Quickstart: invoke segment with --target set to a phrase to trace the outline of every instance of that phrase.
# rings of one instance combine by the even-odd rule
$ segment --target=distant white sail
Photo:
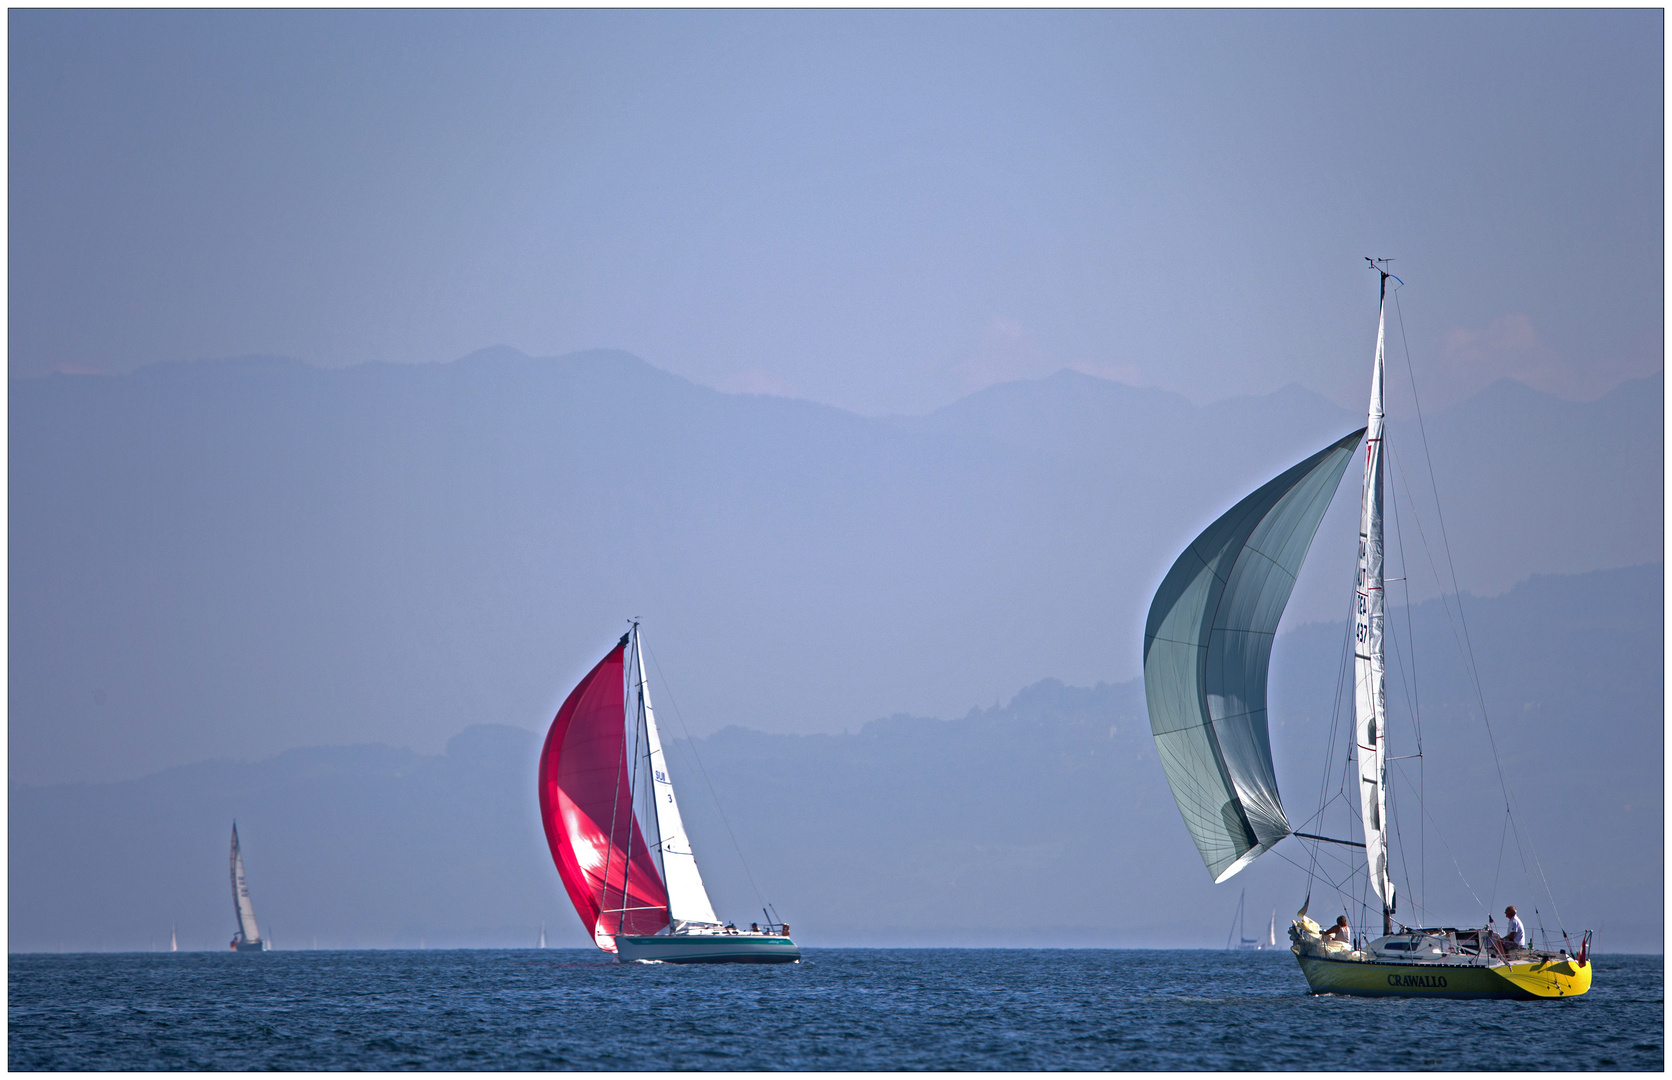
[[[261,939],[254,915],[244,868],[237,831],[234,822],[231,840],[231,873],[233,894],[240,938],[246,947],[260,945]]]

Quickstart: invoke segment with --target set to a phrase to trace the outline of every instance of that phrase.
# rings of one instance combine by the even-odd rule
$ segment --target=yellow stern
[[[1502,978],[1524,992],[1525,996],[1536,998],[1555,998],[1577,996],[1587,992],[1591,985],[1593,966],[1589,960],[1582,965],[1571,958],[1530,962],[1517,962],[1490,969]]]

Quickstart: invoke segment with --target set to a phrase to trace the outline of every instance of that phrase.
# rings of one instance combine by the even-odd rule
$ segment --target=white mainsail
[[[645,791],[650,812],[640,819],[662,874],[667,893],[668,912],[672,930],[676,932],[688,925],[718,923],[695,860],[681,817],[662,748],[647,683],[641,638],[635,625],[633,643],[635,655],[637,711],[642,728],[644,751],[649,783]]]
[[[1385,301],[1387,273],[1383,272],[1381,305],[1368,418],[1354,617],[1354,667],[1356,735],[1361,815],[1371,886],[1383,903],[1385,913],[1394,910],[1394,890],[1389,874],[1386,822],[1385,691],[1383,523],[1383,472]]]
[[[237,831],[234,822],[231,841],[231,872],[235,909],[243,942],[247,944],[255,944],[261,941],[253,910],[243,864]]]

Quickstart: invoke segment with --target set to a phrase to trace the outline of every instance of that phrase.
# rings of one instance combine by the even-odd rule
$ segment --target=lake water
[[[8,1065],[15,1070],[473,1069],[952,1070],[1479,1070],[1663,1069],[1663,964],[1660,956],[1598,956],[1594,988],[1584,998],[1531,1002],[1313,997],[1288,951],[1265,953],[1107,950],[807,949],[800,965],[690,967],[616,964],[593,950],[309,951],[264,953],[20,954],[10,956]]]

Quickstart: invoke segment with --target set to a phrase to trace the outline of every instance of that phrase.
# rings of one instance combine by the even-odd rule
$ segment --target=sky
[[[277,354],[320,366],[445,362],[498,343],[535,355],[617,347],[706,387],[805,398],[869,415],[925,413],[986,386],[1068,368],[1209,402],[1301,384],[1344,406],[1362,407],[1376,291],[1363,256],[1390,256],[1403,284],[1392,320],[1420,372],[1424,407],[1443,407],[1505,376],[1566,399],[1587,400],[1660,368],[1662,347],[1662,14],[1657,11],[1316,12],[10,11],[10,373],[119,372],[162,361]]]
[[[1660,373],[1663,353],[1663,16],[1662,11],[108,11],[8,11],[8,358],[13,379],[232,357],[288,357],[334,375],[257,364],[12,388],[9,770],[14,782],[123,780],[171,764],[372,740],[433,751],[470,724],[540,725],[629,614],[655,620],[697,727],[833,733],[895,711],[952,717],[1050,677],[1081,685],[1136,676],[1143,614],[1163,569],[1234,497],[1321,444],[1303,423],[1241,440],[1239,460],[1177,480],[1142,454],[1096,453],[1165,413],[1197,452],[1237,429],[1210,405],[1261,395],[1262,417],[1311,417],[1336,439],[1363,420],[1374,340],[1376,282],[1363,257],[1392,257],[1390,429],[1412,429],[1407,358],[1436,444],[1468,453],[1443,541],[1526,574],[1576,574],[1658,559],[1663,417],[1627,381]],[[570,370],[496,355],[448,368],[343,369],[448,363],[500,344],[535,358],[614,348],[707,389],[799,399],[873,418],[956,410],[910,425],[766,398],[717,397],[610,358],[625,394],[551,398],[590,414],[525,421],[495,372]],[[654,464],[562,518],[588,452]],[[1356,491],[1350,476],[1321,546],[1347,559]],[[392,391],[375,406],[355,387],[475,386],[451,397]],[[315,397],[226,390],[269,377],[319,389]],[[752,672],[787,672],[783,694],[762,694]],[[613,573],[633,557],[650,569],[629,589]],[[1570,732],[1610,719],[1566,712]]]

